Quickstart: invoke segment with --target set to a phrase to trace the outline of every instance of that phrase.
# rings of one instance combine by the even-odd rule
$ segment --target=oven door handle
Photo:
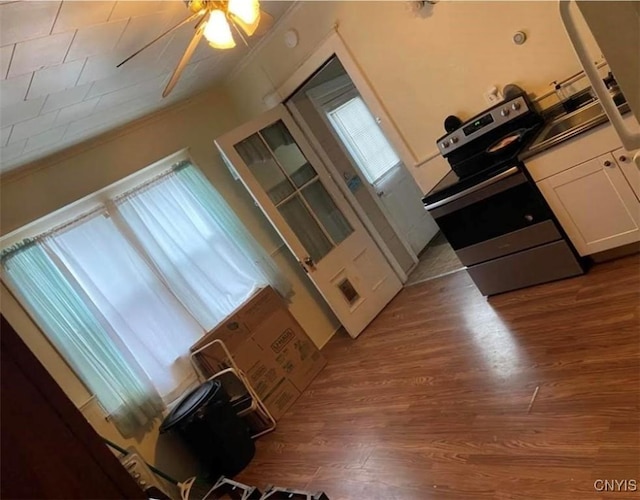
[[[459,199],[467,195],[482,189],[499,181],[516,174],[520,171],[518,167],[515,166],[495,176],[465,190],[451,196],[428,205],[424,203],[424,208],[428,211],[442,206],[446,204]]]

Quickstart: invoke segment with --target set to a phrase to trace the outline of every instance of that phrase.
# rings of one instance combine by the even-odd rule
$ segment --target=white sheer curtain
[[[44,245],[59,262],[63,270],[71,275],[128,349],[135,357],[165,402],[170,402],[183,393],[196,379],[188,358],[189,348],[205,331],[163,284],[119,231],[111,218],[99,215],[51,236],[45,240]]]
[[[169,175],[158,182],[117,202],[117,213],[121,218],[122,230],[140,246],[166,284],[206,330],[211,329],[249,297],[259,287],[271,284],[280,289],[287,288],[271,260],[267,255],[259,255],[260,249],[225,203],[201,174],[191,165],[186,165],[177,173]]]
[[[163,406],[181,396],[197,380],[189,359],[189,347],[261,286],[270,284],[286,297],[291,287],[274,263],[200,171],[187,161],[173,170],[129,193],[115,204],[111,200],[102,212],[86,215],[27,242],[1,252],[2,277],[9,282],[25,306],[114,419],[119,428],[128,434],[157,417]]]

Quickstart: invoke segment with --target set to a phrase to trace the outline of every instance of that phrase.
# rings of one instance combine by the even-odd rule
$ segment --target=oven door
[[[489,240],[500,241],[501,237],[516,232],[522,233],[526,229],[547,222],[543,226],[553,225],[551,212],[538,191],[529,181],[517,165],[475,186],[425,207],[435,219],[442,232],[456,252],[462,249],[483,243]]]

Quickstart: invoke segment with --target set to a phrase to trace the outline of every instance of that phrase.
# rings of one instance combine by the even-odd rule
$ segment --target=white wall
[[[6,234],[107,186],[185,147],[189,147],[193,159],[229,203],[259,242],[272,254],[276,262],[292,282],[294,294],[289,308],[318,346],[324,345],[338,326],[338,322],[312,286],[295,260],[239,182],[235,182],[218,156],[213,141],[217,136],[238,125],[238,120],[224,90],[215,89],[182,104],[114,132],[0,177],[1,210],[0,217],[1,234]],[[135,444],[152,463],[162,464],[184,480],[184,455],[168,438],[158,439],[157,427],[135,440],[125,441],[110,423],[106,422],[98,407],[89,400],[90,394],[3,285],[2,285],[0,310],[70,398],[100,433],[121,444]]]
[[[435,151],[435,140],[444,134],[443,122],[446,115],[455,114],[465,119],[487,108],[483,94],[489,86],[516,83],[532,94],[550,91],[549,83],[579,71],[579,66],[560,23],[557,2],[495,1],[442,1],[435,5],[431,17],[419,18],[410,13],[406,2],[320,2],[303,2],[280,24],[276,33],[256,52],[250,63],[231,77],[228,87],[241,117],[246,120],[267,108],[261,99],[280,86],[317,47],[337,23],[339,32],[352,55],[419,163]],[[419,168],[409,167],[424,192],[433,186],[447,170],[446,160],[438,158]],[[285,47],[282,33],[293,28],[299,33],[300,44],[292,50]],[[525,45],[517,46],[512,41],[513,32],[524,30],[529,37]]]

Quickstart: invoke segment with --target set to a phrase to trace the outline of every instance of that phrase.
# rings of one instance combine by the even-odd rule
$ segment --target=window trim
[[[376,118],[368,107],[366,103],[355,87],[353,87],[342,91],[340,94],[334,96],[329,99],[330,95],[326,96],[325,104],[322,104],[322,98],[318,101],[318,105],[325,116],[328,125],[341,143],[343,149],[354,165],[362,174],[370,185],[375,186],[384,179],[390,177],[392,172],[397,170],[397,168],[403,165],[402,159],[395,150],[392,143],[388,140],[384,134],[384,130],[378,125],[378,127],[395,154],[398,158],[398,162],[391,166],[384,172],[373,180],[369,180],[369,176],[370,172],[362,166],[361,161],[351,152],[350,145],[346,142],[352,142],[343,138],[341,133],[336,128],[332,121],[330,114],[342,106],[355,99],[359,98],[372,116],[375,122]]]
[[[18,243],[25,239],[36,237],[61,225],[72,222],[104,207],[108,207],[111,200],[152,179],[156,176],[170,169],[174,164],[185,160],[195,164],[190,154],[190,148],[184,148],[113,183],[78,200],[44,216],[0,237],[0,248],[5,248]]]

